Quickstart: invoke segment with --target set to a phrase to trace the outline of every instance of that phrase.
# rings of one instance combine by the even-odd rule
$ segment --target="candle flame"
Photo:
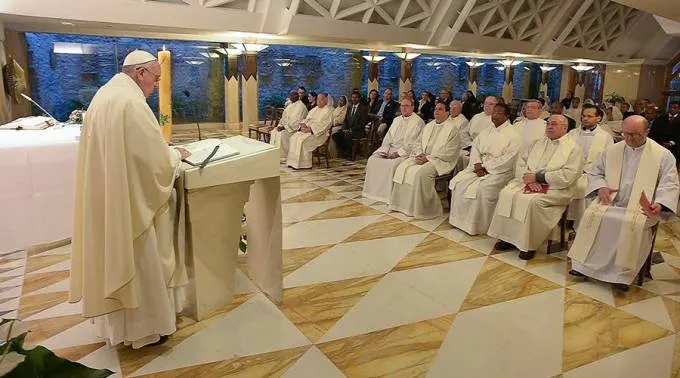
[[[166,51],[166,47],[167,46],[163,45],[163,51]]]

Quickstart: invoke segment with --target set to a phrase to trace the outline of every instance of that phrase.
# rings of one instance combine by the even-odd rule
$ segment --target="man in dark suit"
[[[381,117],[381,124],[378,130],[378,133],[380,137],[384,136],[391,125],[395,117],[397,112],[400,108],[399,102],[393,100],[393,94],[391,88],[387,88],[384,92],[383,100],[380,106],[378,111],[377,116]]]
[[[353,92],[351,95],[351,104],[347,107],[346,115],[342,129],[333,134],[333,138],[339,150],[345,158],[351,157],[351,155],[353,140],[361,138],[365,136],[365,127],[368,122],[368,106],[361,101],[361,97],[359,92]]]
[[[649,137],[672,152],[676,159],[680,156],[680,102],[676,101],[672,101],[669,105],[668,113],[658,117],[652,122]]]
[[[567,118],[568,124],[568,131],[572,131],[571,130],[576,128],[576,121],[569,116],[565,114],[564,113],[564,106],[561,101],[556,101],[551,104],[550,111],[551,115],[563,115]],[[548,121],[550,117],[544,119]]]

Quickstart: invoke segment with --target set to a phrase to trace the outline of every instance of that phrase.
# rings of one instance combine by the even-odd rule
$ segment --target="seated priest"
[[[515,122],[514,126],[517,127],[518,131],[523,139],[523,148],[531,145],[536,141],[544,137],[546,132],[546,121],[540,117],[542,112],[542,105],[540,101],[536,100],[529,100],[524,107],[524,117],[519,121]]]
[[[285,108],[277,127],[270,132],[270,144],[277,146],[280,150],[280,155],[281,159],[286,159],[288,154],[290,138],[300,127],[300,123],[307,115],[308,111],[306,105],[300,99],[298,91],[294,90],[289,93],[289,104]]]
[[[351,157],[352,145],[354,139],[359,139],[365,136],[365,127],[368,122],[368,105],[361,102],[361,97],[359,92],[353,92],[350,98],[351,103],[346,112],[347,112],[341,129],[332,135],[334,141],[340,153],[343,156],[347,158]]]
[[[306,118],[300,124],[300,130],[291,136],[289,150],[287,158],[287,165],[295,169],[306,169],[312,167],[312,152],[318,147],[324,144],[329,137],[329,133],[332,123],[333,110],[331,106],[328,106],[328,93],[322,93],[317,96],[316,105],[309,112]]]
[[[420,142],[419,137],[424,126],[424,121],[414,113],[414,107],[411,99],[403,98],[400,104],[401,115],[395,118],[383,140],[381,147],[376,150],[368,160],[366,167],[366,175],[362,195],[373,200],[389,203],[391,197],[394,172],[401,163],[409,157],[414,147]]]
[[[508,105],[499,104],[494,106],[492,117],[493,126],[482,131],[475,139],[472,145],[469,164],[466,169],[457,174],[451,181],[449,187],[452,192],[452,200],[449,221],[451,225],[472,235],[484,234],[488,231],[499,194],[502,189],[514,176],[514,170],[517,156],[521,148],[521,137],[515,128],[509,122],[510,109]]]
[[[468,121],[462,113],[463,106],[462,101],[458,99],[455,99],[450,102],[450,116],[451,120],[456,127],[459,131],[459,138],[461,141],[461,147],[454,171],[457,172],[461,171],[467,167],[469,160],[469,149],[467,150],[462,149],[462,145],[463,131],[468,129]]]
[[[594,164],[588,167],[588,183],[586,191],[594,199],[583,215],[576,237],[568,255],[572,260],[572,275],[590,277],[613,284],[615,288],[626,291],[643,265],[652,246],[652,226],[657,223],[661,212],[676,213],[680,188],[675,158],[672,153],[647,137],[649,130],[648,122],[640,115],[631,115],[623,121],[624,141],[611,145],[599,155]]]
[[[568,208],[567,215],[567,220],[573,222],[575,231],[578,227],[579,221],[585,211],[587,204],[586,196],[587,174],[585,173],[590,165],[594,163],[599,153],[614,143],[613,137],[599,126],[599,123],[602,118],[602,110],[595,106],[586,104],[582,109],[581,128],[571,130],[568,134],[581,148],[584,154],[584,172],[578,180],[578,184],[574,193],[575,197],[571,202]]]
[[[393,186],[389,210],[398,211],[418,219],[428,219],[440,216],[443,212],[441,201],[435,189],[435,180],[437,176],[450,173],[456,166],[460,153],[460,142],[459,129],[450,116],[450,107],[444,102],[438,102],[435,107],[435,119],[425,126],[421,135],[421,142],[415,146],[410,158],[404,161],[397,167],[393,179]]]
[[[487,96],[484,101],[483,106],[483,112],[476,114],[472,117],[467,125],[461,129],[461,148],[464,149],[469,150],[475,138],[484,130],[492,127],[492,115],[494,111],[494,107],[498,104],[498,99],[494,96]]]
[[[583,152],[573,139],[567,135],[568,122],[565,116],[553,115],[550,119],[544,136],[523,149],[518,157],[515,172],[515,177],[500,193],[495,212],[488,232],[489,236],[501,239],[494,247],[499,250],[508,250],[514,247],[520,250],[519,259],[528,260],[533,258],[537,249],[545,242],[552,230],[558,223],[567,206],[573,197],[577,182],[583,171]]]

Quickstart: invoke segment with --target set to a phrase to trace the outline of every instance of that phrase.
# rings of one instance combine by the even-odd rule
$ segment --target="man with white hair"
[[[392,192],[394,172],[399,165],[410,156],[413,150],[419,142],[419,137],[425,124],[423,120],[414,113],[414,107],[412,101],[408,98],[403,98],[400,103],[401,115],[395,118],[383,140],[381,147],[376,150],[368,160],[366,167],[366,174],[362,194],[363,196],[376,201],[381,201],[389,204]]]
[[[537,100],[529,100],[524,107],[524,117],[519,121],[514,124],[523,139],[523,147],[529,146],[545,136],[546,126],[546,121],[540,118],[542,111],[542,104]]]
[[[601,281],[612,283],[616,289],[626,291],[642,267],[652,247],[652,226],[656,224],[662,211],[668,214],[676,213],[680,191],[676,161],[672,153],[648,138],[649,125],[646,119],[634,114],[623,121],[623,141],[610,146],[597,157],[596,162],[587,168],[588,182],[586,193],[594,199],[583,216],[574,241],[568,255],[572,260],[572,275],[591,277]]]
[[[277,146],[280,150],[280,155],[281,159],[286,159],[288,154],[289,148],[290,138],[300,127],[300,122],[307,116],[308,112],[306,105],[301,100],[300,102],[299,92],[294,90],[289,93],[289,105],[285,107],[282,115],[277,127],[270,131],[270,144]]]
[[[483,112],[474,115],[467,125],[464,126],[461,130],[461,148],[469,150],[475,138],[484,130],[493,127],[493,123],[491,118],[498,100],[495,96],[487,96],[483,104]]]
[[[173,184],[179,173],[180,160],[190,155],[185,149],[170,149],[161,135],[160,126],[145,100],[153,93],[161,76],[160,65],[154,56],[145,51],[135,50],[124,59],[123,70],[97,91],[89,107],[83,123],[79,147],[76,188],[75,221],[72,241],[70,303],[82,301],[83,317],[94,317],[101,334],[112,345],[124,343],[134,348],[163,343],[176,329],[176,313],[183,305],[175,300],[181,299],[188,280],[183,258],[176,254],[173,245]]]
[[[305,169],[312,168],[312,153],[318,147],[324,144],[329,137],[329,131],[332,125],[333,109],[328,104],[328,94],[324,92],[319,94],[317,98],[316,106],[310,110],[306,117],[300,124],[300,130],[291,136],[287,160],[287,165],[295,169]]]
[[[495,248],[499,250],[508,250],[514,247],[520,250],[519,259],[530,260],[535,256],[536,251],[548,238],[552,230],[558,223],[565,209],[573,197],[574,189],[583,169],[583,151],[567,134],[568,123],[565,116],[553,115],[550,119],[544,136],[523,149],[517,161],[514,179],[501,191],[494,215],[488,232],[489,236],[500,239]]]

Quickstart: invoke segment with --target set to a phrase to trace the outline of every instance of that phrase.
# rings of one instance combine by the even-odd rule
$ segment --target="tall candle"
[[[165,49],[165,46],[163,50],[158,52],[158,59],[161,69],[161,76],[159,84],[159,110],[161,130],[166,141],[171,141],[172,135],[172,81],[171,58],[171,52]]]

